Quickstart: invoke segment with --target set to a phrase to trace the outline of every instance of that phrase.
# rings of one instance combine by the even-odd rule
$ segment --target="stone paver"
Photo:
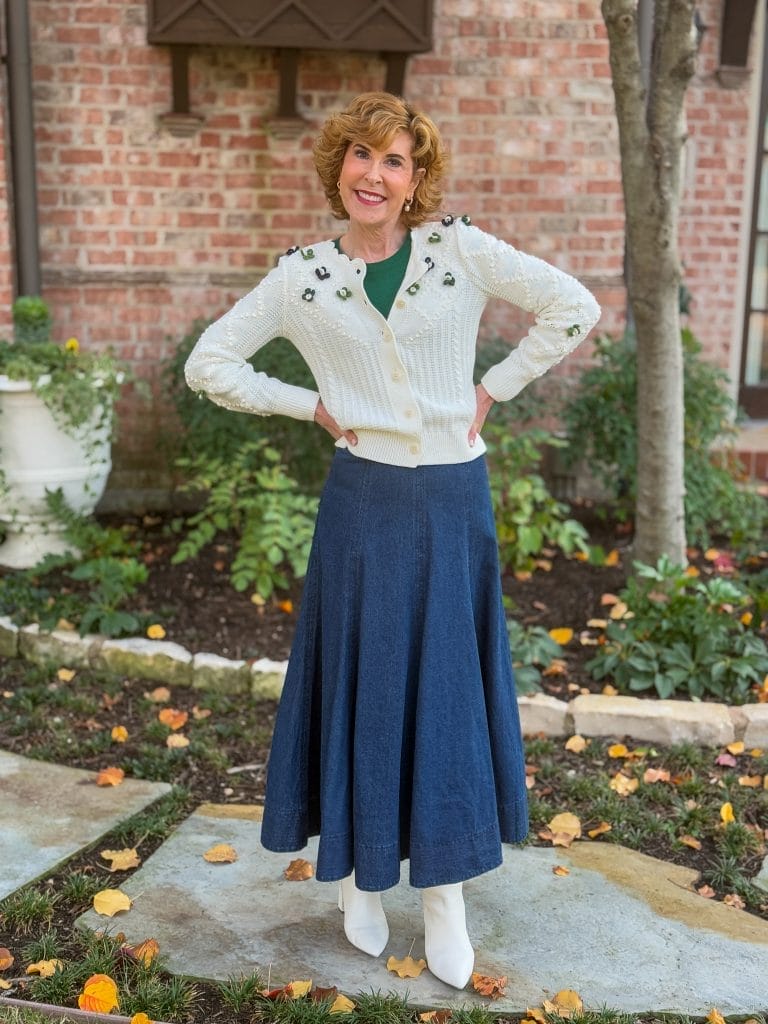
[[[722,904],[705,900],[690,889],[696,873],[608,844],[582,842],[568,849],[507,848],[502,868],[465,883],[469,928],[477,952],[476,970],[509,976],[508,997],[492,1004],[496,1012],[521,1012],[562,988],[577,988],[588,1008],[608,1007],[633,1013],[651,1009],[703,1015],[716,1005],[722,1013],[751,1013],[768,1006],[768,923]],[[132,909],[110,921],[90,911],[79,920],[80,925],[123,931],[132,943],[155,937],[174,972],[216,979],[270,968],[272,985],[302,978],[352,994],[369,989],[407,993],[410,1003],[432,1007],[488,1002],[468,991],[457,993],[425,972],[419,978],[402,980],[385,970],[387,955],[406,956],[414,939],[413,957],[423,954],[423,929],[418,892],[404,883],[383,895],[391,932],[388,946],[381,958],[370,958],[346,943],[334,884],[286,882],[282,871],[296,854],[269,854],[259,846],[259,808],[205,806],[197,811],[120,887],[136,900]],[[234,864],[207,864],[202,855],[212,844],[230,842],[240,855]],[[558,862],[571,870],[565,878],[552,874]],[[313,841],[302,855],[314,862],[317,844]]]
[[[556,737],[566,735],[570,730],[570,723],[569,704],[550,695],[542,694],[519,696],[518,701],[523,734],[527,736],[539,734]]]
[[[727,706],[722,704],[659,700],[619,696],[607,697],[589,694],[576,697],[570,704],[575,731],[586,736],[630,736],[634,739],[669,744],[687,742],[714,746],[732,743],[735,738],[735,728]]]
[[[139,812],[172,788],[166,784],[127,779],[118,787],[96,787],[93,773],[59,766],[0,751],[0,900],[26,883],[52,871],[59,864],[112,829],[121,821]]]
[[[243,660],[231,660],[212,653],[195,653],[192,662],[192,687],[200,689],[204,689],[226,694],[247,693],[249,688],[251,679],[251,673],[248,663]]]
[[[193,655],[178,643],[167,641],[155,641],[144,638],[126,638],[128,639],[104,640],[93,662],[95,666],[119,674],[129,676],[139,676],[151,680],[176,685],[192,685],[192,665]]]

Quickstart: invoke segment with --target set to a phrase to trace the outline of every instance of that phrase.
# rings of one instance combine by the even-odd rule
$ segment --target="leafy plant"
[[[192,558],[221,531],[234,530],[238,538],[238,546],[230,571],[231,583],[239,592],[253,585],[262,598],[269,598],[275,589],[289,587],[288,567],[296,578],[305,574],[314,528],[317,499],[298,492],[298,485],[286,472],[279,453],[262,438],[244,442],[228,455],[213,455],[204,451],[192,458],[180,458],[176,464],[188,475],[183,490],[205,493],[203,507],[185,520],[186,534],[172,560],[176,564]]]
[[[581,523],[567,517],[568,507],[551,496],[544,480],[535,470],[542,458],[543,444],[561,447],[565,444],[547,431],[536,429],[515,435],[498,426],[491,425],[483,432],[488,448],[489,479],[502,567],[506,571],[531,570],[547,546],[555,546],[569,554],[577,550],[588,552],[587,533]]]
[[[760,682],[768,671],[768,648],[756,629],[755,616],[744,615],[751,603],[749,591],[738,582],[717,577],[704,581],[689,575],[683,567],[674,565],[664,556],[655,567],[635,563],[636,573],[620,596],[628,609],[623,618],[610,621],[606,629],[606,642],[587,666],[595,679],[611,678],[618,689],[624,692],[640,692],[653,689],[661,699],[683,694],[696,699],[712,697],[734,703],[743,703],[748,700],[751,687]]]
[[[768,502],[739,479],[742,474],[728,447],[734,436],[735,406],[727,391],[727,374],[701,358],[701,347],[689,329],[681,331],[684,368],[685,464],[685,511],[688,542],[708,546],[714,535],[723,536],[743,548],[759,548],[768,526]],[[586,459],[615,503],[615,513],[621,518],[629,518],[634,510],[637,461],[637,375],[636,342],[631,332],[617,340],[602,336],[595,340],[597,363],[582,374],[562,413],[570,443],[568,457]]]
[[[547,630],[540,626],[525,627],[516,620],[508,618],[507,627],[510,649],[513,660],[517,693],[524,694],[540,690],[541,670],[547,668],[554,659],[562,655],[562,647],[549,634]]]

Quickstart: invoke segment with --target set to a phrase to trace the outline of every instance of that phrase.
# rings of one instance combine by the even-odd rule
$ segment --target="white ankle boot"
[[[444,982],[459,989],[464,988],[470,979],[474,964],[474,952],[467,933],[465,911],[462,889],[462,883],[423,888],[422,895],[425,929],[425,949],[427,962],[430,972]]]
[[[388,924],[382,907],[380,893],[362,891],[356,887],[353,873],[349,876],[341,880],[339,890],[339,909],[344,912],[344,928],[347,939],[356,947],[373,956],[378,956],[386,946],[389,936]]]

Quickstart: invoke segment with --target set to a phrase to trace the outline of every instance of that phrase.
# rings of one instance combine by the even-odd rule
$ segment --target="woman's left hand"
[[[490,408],[494,404],[494,400],[487,391],[482,384],[477,384],[475,389],[476,395],[476,413],[468,434],[468,439],[470,446],[474,446],[477,437],[482,428]]]

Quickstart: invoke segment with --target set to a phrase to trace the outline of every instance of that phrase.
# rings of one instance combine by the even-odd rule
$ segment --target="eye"
[[[398,169],[403,166],[403,162],[400,158],[396,157],[389,157],[386,162],[391,166]]]
[[[366,159],[368,156],[368,151],[361,147],[356,147],[354,150],[354,156],[359,159]]]

